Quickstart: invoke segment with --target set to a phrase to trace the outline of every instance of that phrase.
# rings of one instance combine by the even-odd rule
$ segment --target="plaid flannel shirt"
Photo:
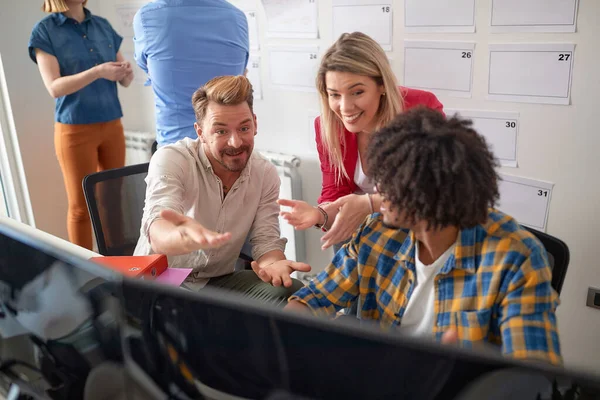
[[[486,224],[459,231],[455,250],[434,280],[435,294],[433,337],[439,341],[444,332],[453,329],[457,330],[460,345],[467,348],[483,341],[500,345],[503,353],[518,358],[542,359],[558,365],[562,361],[555,312],[559,303],[558,296],[551,286],[551,271],[545,249],[535,236],[521,226],[512,218],[496,210],[490,210]],[[376,320],[383,329],[392,329],[401,325],[403,315],[415,286],[415,237],[411,231],[384,227],[381,214],[377,213],[369,217],[352,238],[335,256],[331,264],[307,286],[294,294],[289,300],[297,300],[307,305],[315,315],[333,316],[337,311],[348,307],[358,298],[360,306],[360,318],[364,320]]]

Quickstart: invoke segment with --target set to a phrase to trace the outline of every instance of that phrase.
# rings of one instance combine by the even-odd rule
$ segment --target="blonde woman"
[[[133,79],[132,68],[119,51],[122,39],[105,19],[94,15],[84,7],[86,0],[45,0],[42,10],[50,14],[34,26],[29,43],[29,55],[38,66],[44,83],[50,95],[55,99],[55,125],[54,134],[56,154],[62,171],[68,199],[67,229],[70,241],[88,249],[92,249],[92,238],[91,225],[82,188],[82,180],[86,175],[101,170],[122,167],[125,161],[125,139],[121,122],[122,112],[117,92],[116,82],[127,88]]]
[[[281,212],[282,217],[297,229],[305,229],[314,226],[327,231],[322,238],[322,249],[334,246],[335,252],[349,238],[369,214],[378,211],[381,200],[366,170],[366,149],[373,132],[384,126],[398,114],[413,107],[421,105],[443,112],[443,107],[433,93],[399,86],[385,52],[371,37],[359,32],[343,34],[328,50],[322,59],[316,82],[321,102],[321,116],[315,119],[315,130],[322,174],[322,190],[316,208],[303,201],[280,200],[278,204],[291,208]]]

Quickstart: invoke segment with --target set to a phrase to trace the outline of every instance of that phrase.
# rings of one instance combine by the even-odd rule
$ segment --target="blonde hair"
[[[223,105],[237,105],[246,102],[253,114],[253,90],[250,82],[245,76],[222,76],[214,78],[209,81],[195,92],[192,97],[192,104],[197,122],[201,123],[204,119],[209,102],[213,102]]]
[[[65,1],[66,0],[44,0],[44,3],[41,10],[47,13],[60,13],[68,11],[69,9]],[[83,5],[85,6],[88,0],[84,0]]]
[[[328,156],[330,166],[334,168],[337,184],[344,177],[349,178],[343,163],[344,156],[341,149],[345,137],[339,133],[343,131],[343,124],[337,116],[329,106],[326,82],[326,73],[330,71],[346,72],[369,77],[375,80],[376,84],[384,86],[385,96],[381,96],[379,108],[376,117],[378,119],[375,130],[384,126],[403,110],[403,101],[402,96],[398,88],[398,84],[386,54],[379,44],[370,37],[360,32],[342,34],[338,40],[329,48],[322,58],[316,81],[317,89],[320,95],[321,111],[321,122],[320,137]]]

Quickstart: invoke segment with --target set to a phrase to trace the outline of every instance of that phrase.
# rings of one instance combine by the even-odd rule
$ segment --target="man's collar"
[[[453,257],[451,261],[444,266],[441,271],[443,273],[448,273],[452,269],[461,269],[468,273],[475,273],[477,268],[476,261],[477,227],[466,228],[459,231]]]
[[[490,218],[491,213],[496,211],[490,208],[488,211],[488,217],[486,222],[471,228],[466,228],[460,231],[459,236],[460,241],[457,244],[455,251],[456,264],[455,268],[462,269],[472,273],[476,272],[478,259],[482,257],[477,248],[484,238],[481,237],[492,237],[500,230],[502,225],[507,222],[511,218],[503,214],[495,218]]]
[[[198,152],[200,161],[205,170],[212,170],[213,168],[205,152],[204,147],[204,146],[201,140],[198,140]]]
[[[476,252],[475,248],[477,231],[477,227],[459,230],[458,234],[455,249],[453,254],[440,271],[444,274],[449,272],[453,269],[460,269],[470,273],[476,273],[476,261],[475,263]],[[414,265],[415,261],[416,239],[413,231],[409,231],[400,249],[394,258],[399,261],[408,262]]]
[[[70,19],[63,14],[65,13],[54,13],[55,17],[57,18],[58,24],[62,26],[66,22]],[[91,12],[86,8],[84,8],[85,17],[82,23],[86,22],[90,20],[92,16]]]

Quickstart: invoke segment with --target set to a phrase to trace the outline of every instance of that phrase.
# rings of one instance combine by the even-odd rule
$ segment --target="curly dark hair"
[[[427,221],[429,227],[438,228],[449,226],[468,228],[487,221],[488,207],[493,207],[499,196],[498,187],[497,163],[484,138],[471,128],[473,122],[456,117],[446,118],[440,112],[423,107],[417,107],[400,114],[385,127],[375,133],[368,146],[367,167],[382,196],[390,202],[392,208],[403,212],[403,216],[408,222]]]

